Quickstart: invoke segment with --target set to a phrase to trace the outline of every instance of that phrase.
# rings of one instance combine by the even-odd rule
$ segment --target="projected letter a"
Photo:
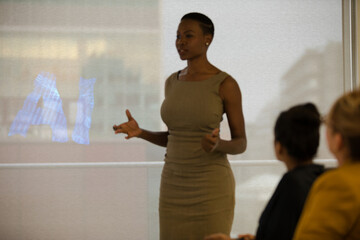
[[[56,87],[56,81],[54,76],[47,73],[42,73],[37,76],[35,82],[34,91],[28,95],[21,110],[17,114],[10,128],[9,136],[16,134],[26,136],[28,129],[30,125],[38,125],[43,124],[50,125],[52,132],[52,140],[59,142],[68,142],[67,129],[67,125],[66,118],[63,111],[61,98]],[[36,106],[42,96],[43,102],[43,108]]]
[[[79,85],[80,93],[77,105],[77,111],[76,122],[75,127],[72,134],[72,138],[76,143],[83,144],[89,144],[89,130],[91,126],[91,115],[94,105],[94,86],[96,79],[85,79],[81,78]]]

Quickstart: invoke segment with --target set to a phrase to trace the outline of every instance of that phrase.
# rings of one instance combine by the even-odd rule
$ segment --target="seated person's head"
[[[285,150],[287,156],[291,157],[295,162],[300,164],[302,163],[311,162],[317,152],[320,137],[319,130],[321,123],[320,115],[315,105],[311,103],[307,103],[305,104],[297,105],[285,111],[281,112],[277,119],[274,129],[275,141],[275,149],[276,155],[279,160],[283,160],[283,155]]]
[[[328,147],[338,160],[340,165],[344,163],[344,161],[360,161],[360,89],[357,89],[342,96],[335,102],[330,111],[326,119]]]

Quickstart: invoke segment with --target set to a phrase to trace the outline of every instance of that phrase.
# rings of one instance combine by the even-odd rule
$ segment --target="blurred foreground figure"
[[[326,173],[317,180],[311,190],[302,215],[299,222],[294,238],[296,240],[359,240],[360,238],[360,90],[345,94],[336,101],[332,107],[326,119],[326,131],[328,147],[337,160],[339,167]]]

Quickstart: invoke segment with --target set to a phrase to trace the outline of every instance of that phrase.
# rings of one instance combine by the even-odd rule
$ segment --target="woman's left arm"
[[[224,80],[220,86],[219,93],[223,101],[224,107],[224,112],[226,113],[231,134],[231,140],[224,140],[219,137],[219,130],[215,129],[212,134],[209,134],[204,137],[202,145],[205,150],[209,152],[214,150],[222,152],[229,154],[238,154],[242,153],[246,150],[247,142],[246,136],[244,119],[242,107],[242,97],[240,89],[235,79],[229,76]]]

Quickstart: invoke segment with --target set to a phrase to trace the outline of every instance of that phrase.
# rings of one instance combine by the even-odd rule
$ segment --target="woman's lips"
[[[184,57],[184,55],[186,55],[187,50],[185,49],[178,49],[178,53],[180,57]]]

